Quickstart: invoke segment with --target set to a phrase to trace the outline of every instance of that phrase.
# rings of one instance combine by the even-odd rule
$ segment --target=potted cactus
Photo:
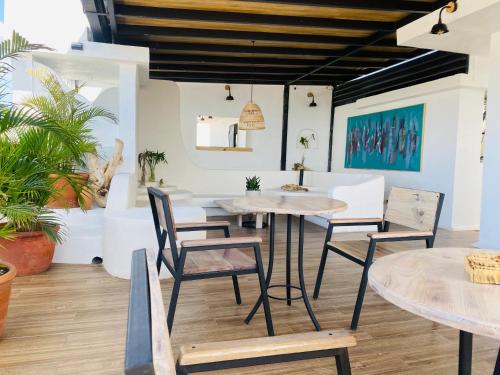
[[[260,187],[260,177],[254,176],[252,177],[246,177],[246,196],[258,196],[261,194]]]

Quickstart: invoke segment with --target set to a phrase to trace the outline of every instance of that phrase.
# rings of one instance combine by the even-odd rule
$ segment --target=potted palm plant
[[[49,198],[55,191],[49,175],[57,169],[57,160],[46,146],[46,138],[50,137],[72,149],[77,149],[77,139],[66,129],[50,121],[37,110],[18,105],[2,100],[6,93],[0,91],[0,263],[8,262],[15,267],[19,276],[32,274],[44,271],[50,266],[56,241],[61,241],[60,222],[57,216],[49,209],[45,207]],[[32,44],[15,32],[11,39],[0,43],[0,79],[13,67],[5,62],[5,58],[15,58],[21,53],[43,47]],[[5,302],[0,299],[0,305]]]
[[[164,152],[146,150],[138,155],[138,163],[141,169],[141,179],[140,181],[141,185],[145,185],[146,181],[146,165],[149,172],[149,177],[148,182],[155,182],[156,180],[155,170],[157,166],[162,163],[168,164],[166,157]]]
[[[260,177],[254,176],[252,177],[246,177],[246,196],[258,196],[261,194],[260,187]]]
[[[79,206],[84,209],[90,209],[92,205],[92,198],[93,194],[88,183],[89,174],[83,171],[86,167],[86,159],[89,154],[96,154],[97,142],[92,135],[91,122],[98,118],[105,118],[115,123],[117,122],[116,116],[112,113],[103,108],[90,105],[79,99],[79,92],[82,87],[77,85],[73,89],[65,90],[59,80],[52,74],[45,72],[35,72],[35,76],[39,79],[46,94],[35,96],[23,103],[26,107],[37,112],[46,122],[64,129],[73,140],[69,143],[61,143],[57,135],[50,132],[44,134],[43,140],[39,140],[43,153],[51,163],[55,164],[56,168],[50,177],[53,181],[54,191],[48,202],[48,208],[70,208]]]
[[[2,334],[3,328],[7,313],[11,290],[11,285],[12,281],[16,275],[16,271],[15,267],[8,263],[0,261],[0,335]]]

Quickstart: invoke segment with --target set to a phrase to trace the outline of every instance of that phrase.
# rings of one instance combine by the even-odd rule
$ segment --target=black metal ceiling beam
[[[223,78],[212,78],[202,77],[198,78],[182,77],[160,77],[150,76],[150,79],[159,80],[167,80],[179,82],[209,83],[241,84],[253,84],[251,83],[262,85],[283,85],[286,83],[278,80],[272,81],[261,81],[253,79],[240,79],[232,77],[230,78],[225,77]],[[296,86],[304,85],[317,86],[330,86],[333,84],[328,81],[306,81],[299,82]]]
[[[413,64],[403,70],[398,66],[379,73],[339,85],[336,91],[335,98],[336,105],[342,105],[354,102],[358,99],[398,89],[460,73],[467,73],[469,60],[467,55],[453,54],[438,52],[433,59],[431,55],[423,57],[424,61],[417,65]]]
[[[128,16],[157,19],[167,19],[224,23],[234,23],[258,25],[309,27],[326,28],[337,29],[379,31],[394,31],[396,26],[394,22],[369,21],[357,20],[335,19],[320,18],[273,15],[254,14],[211,11],[145,7],[135,6],[115,5],[115,12],[117,16]]]
[[[316,49],[278,47],[254,46],[223,45],[211,44],[185,43],[167,42],[140,41],[134,40],[123,40],[123,44],[147,47],[154,51],[154,53],[163,52],[167,54],[174,54],[178,51],[213,52],[220,53],[234,53],[257,54],[308,56],[333,57],[343,56],[343,50]],[[417,50],[409,52],[379,51],[360,50],[351,58],[368,58],[400,60],[404,60],[426,52],[423,50]]]
[[[150,64],[150,71],[161,72],[206,72],[223,73],[240,74],[249,73],[259,75],[298,75],[306,69],[285,67],[273,68],[269,67],[237,66],[225,66],[201,65],[166,64]],[[358,75],[368,73],[374,70],[361,70],[357,71],[350,69],[339,69],[335,70],[326,70],[316,75],[343,77],[344,78],[351,79]]]
[[[342,92],[347,91],[351,92],[355,90],[361,90],[365,89],[367,85],[380,81],[382,76],[385,82],[389,82],[394,77],[398,77],[408,72],[417,72],[420,74],[424,75],[427,70],[437,68],[459,61],[463,62],[467,60],[467,55],[444,52],[435,52],[433,53],[415,60],[409,61],[383,71],[375,72],[362,80],[346,82],[337,88],[336,98],[339,98],[342,94]]]
[[[196,77],[219,78],[227,78],[232,74],[228,74],[225,72],[218,73],[216,72],[154,72],[150,72],[150,76],[161,77]],[[289,75],[260,75],[252,73],[244,73],[236,75],[235,73],[234,78],[261,81],[278,81],[285,82],[289,79],[294,76],[293,74]],[[333,75],[333,77],[327,76],[315,76],[310,79],[311,81],[340,82],[344,82],[344,79],[339,79]]]
[[[123,25],[118,25],[118,33],[122,35],[145,36],[143,35],[154,36],[196,38],[205,38],[227,40],[232,40],[265,41],[286,42],[307,43],[318,43],[344,45],[363,47],[367,45],[388,46],[396,46],[396,40],[390,38],[388,34],[374,41],[370,38],[344,37],[335,36],[313,35],[278,33],[255,32],[239,31],[214,30],[183,28],[162,27],[146,26]]]
[[[356,46],[352,46],[345,49],[343,56],[336,57],[326,60],[322,66],[314,69],[310,72],[299,77],[288,83],[290,84],[295,83],[322,69],[326,68],[340,62],[341,61],[346,58],[354,55],[363,49],[363,47]],[[364,47],[376,45],[381,41],[386,39],[391,34],[384,32],[377,32],[367,39],[366,43]],[[398,27],[402,26],[417,19],[420,16],[412,14],[404,18],[398,22]]]
[[[112,42],[112,34],[109,22],[108,17],[107,11],[103,0],[81,0],[84,12],[88,19],[93,41],[98,42],[108,43]]]
[[[264,66],[300,66],[313,68],[320,66],[321,62],[316,60],[294,59],[264,58],[231,57],[219,56],[185,55],[150,54],[150,64],[175,63],[200,64],[216,64],[230,66],[238,64],[240,65],[257,66],[259,65]],[[349,61],[347,60],[338,65],[326,68],[326,69],[349,68],[353,69],[362,68],[381,68],[386,67],[395,63],[395,61]]]
[[[111,30],[112,42],[116,43],[118,39],[117,30],[117,26],[115,10],[114,0],[105,0],[106,2],[106,7],[108,15],[109,25]]]
[[[229,76],[226,74],[210,74],[188,73],[174,73],[160,74],[151,72],[149,77],[152,79],[159,79],[177,81],[204,82],[224,82],[229,83],[233,82],[263,84],[277,84],[282,85],[286,83],[286,77],[279,76],[268,77],[249,75],[239,75]],[[327,78],[312,78],[307,81],[309,84],[320,85],[332,85],[341,81]]]
[[[314,6],[336,8],[354,9],[370,11],[403,12],[425,14],[430,13],[436,9],[434,3],[416,1],[394,0],[245,0],[246,2],[253,3],[262,3],[286,5]]]

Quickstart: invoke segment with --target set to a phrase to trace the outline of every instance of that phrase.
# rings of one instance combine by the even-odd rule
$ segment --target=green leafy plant
[[[299,142],[305,149],[309,149],[311,140],[315,140],[315,135],[314,133],[310,133],[312,134],[308,137],[302,136],[299,138]]]
[[[5,75],[13,69],[12,65],[5,60],[9,58],[15,59],[24,53],[46,47],[36,44],[32,44],[14,31],[10,40],[3,41],[0,45],[0,80],[2,84],[0,88],[0,223],[0,238],[13,239],[16,232],[39,230],[45,232],[50,239],[58,242],[61,238],[58,229],[61,224],[59,220],[52,211],[44,208],[49,196],[53,193],[52,184],[48,176],[53,170],[53,166],[47,159],[45,155],[38,153],[37,144],[31,142],[41,134],[50,134],[57,138],[59,142],[71,142],[72,138],[66,130],[46,120],[40,113],[33,109],[17,105],[5,100],[7,94],[6,90]]]
[[[142,172],[141,179],[141,184],[145,184],[146,172],[146,165],[149,170],[149,182],[156,182],[155,170],[156,166],[161,163],[168,164],[165,153],[163,152],[146,150],[138,155],[138,163],[140,167]]]
[[[260,191],[260,177],[254,176],[252,177],[246,177],[246,190],[249,191]]]

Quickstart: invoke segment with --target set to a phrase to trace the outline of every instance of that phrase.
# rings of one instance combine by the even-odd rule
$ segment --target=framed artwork
[[[345,168],[414,171],[420,171],[421,165],[421,154],[424,120],[424,104],[412,106],[348,118],[346,144]]]

